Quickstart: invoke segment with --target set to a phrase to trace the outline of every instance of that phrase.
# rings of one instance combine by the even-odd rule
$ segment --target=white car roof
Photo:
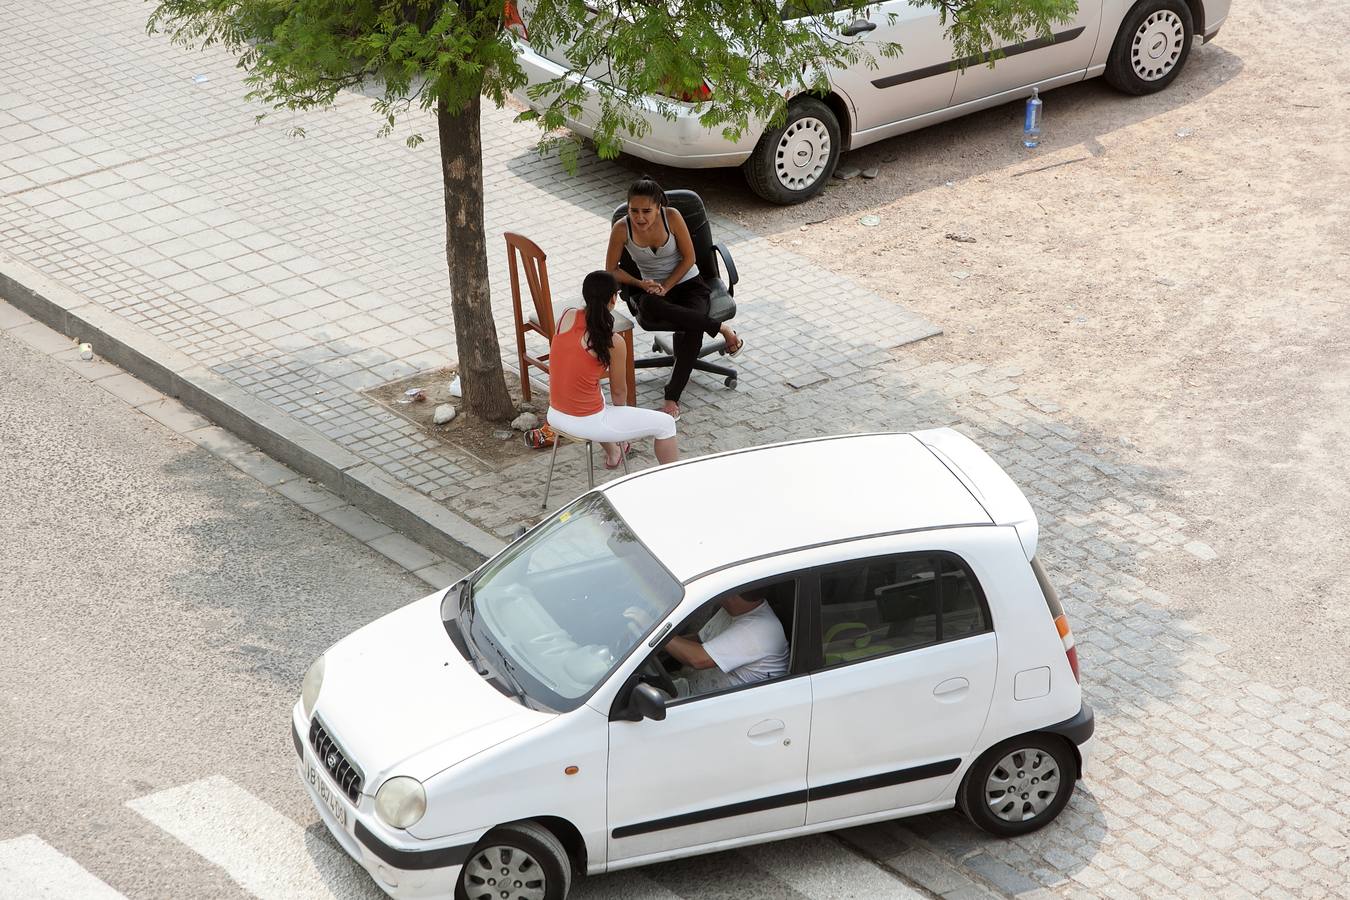
[[[825,438],[749,449],[685,461],[640,473],[605,486],[604,493],[635,533],[681,582],[734,563],[801,548],[893,532],[963,525],[991,525],[991,517],[963,483],[919,438],[910,434],[871,434]]]

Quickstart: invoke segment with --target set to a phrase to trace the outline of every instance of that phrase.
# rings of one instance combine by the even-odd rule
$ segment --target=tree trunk
[[[436,108],[443,177],[446,224],[446,253],[450,280],[452,308],[464,408],[476,416],[503,424],[514,417],[515,410],[506,385],[490,297],[484,230],[484,203],[480,125],[481,98],[475,93],[472,100],[456,113],[442,100]]]

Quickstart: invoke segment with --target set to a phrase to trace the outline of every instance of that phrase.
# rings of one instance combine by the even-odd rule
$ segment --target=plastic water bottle
[[[1027,148],[1034,148],[1039,145],[1041,132],[1041,123],[1043,102],[1039,98],[1037,89],[1033,87],[1033,93],[1027,101],[1025,112],[1023,146]]]

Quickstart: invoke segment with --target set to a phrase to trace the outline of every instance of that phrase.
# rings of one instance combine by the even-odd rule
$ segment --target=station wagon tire
[[[787,205],[803,202],[821,192],[836,168],[842,149],[842,134],[837,118],[827,105],[815,97],[799,97],[790,102],[783,124],[764,133],[743,168],[747,183],[758,196],[772,203]]]
[[[986,751],[968,772],[959,794],[961,808],[975,825],[994,835],[1008,837],[1025,834],[1045,826],[1059,814],[1070,799],[1078,774],[1075,753],[1062,737],[1043,734],[1028,734],[1002,742]]]
[[[1173,81],[1184,67],[1190,51],[1194,34],[1193,18],[1185,0],[1143,0],[1132,8],[1121,23],[1104,74],[1108,83],[1125,93],[1141,95],[1160,91]]]
[[[569,892],[572,868],[568,855],[560,841],[547,829],[533,822],[517,822],[495,828],[481,839],[465,862],[455,889],[455,900],[563,900]]]

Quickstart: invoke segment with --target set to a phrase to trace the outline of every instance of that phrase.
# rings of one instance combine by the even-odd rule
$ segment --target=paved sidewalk
[[[750,339],[737,392],[695,376],[681,440],[690,454],[831,432],[955,425],[989,450],[1027,491],[1041,518],[1043,558],[1064,593],[1084,660],[1085,690],[1100,716],[1096,756],[1080,793],[1057,825],[1017,841],[990,841],[951,813],[845,831],[840,838],[943,896],[1066,894],[1088,896],[1343,896],[1350,877],[1346,740],[1350,711],[1312,691],[1252,682],[1223,661],[1223,646],[1171,613],[1173,599],[1138,579],[1139,564],[1155,554],[1189,553],[1222,565],[1166,505],[1167,478],[1108,436],[1081,433],[1052,403],[1025,395],[1017,369],[916,361],[903,344],[934,332],[934,326],[757,236],[718,221],[718,236],[731,242],[746,287],[737,325]],[[288,138],[289,114],[255,127],[231,61],[217,53],[191,55],[142,34],[146,6],[135,2],[24,2],[8,16],[10,66],[0,85],[0,246],[129,328],[143,331],[252,400],[309,427],[347,454],[499,537],[531,514],[544,480],[544,455],[498,471],[436,445],[359,394],[366,387],[450,363],[453,346],[442,250],[443,224],[436,154],[373,138],[374,121],[363,98],[346,98],[333,111],[297,118],[309,137]],[[490,264],[503,336],[509,336],[509,296],[496,235],[509,228],[529,234],[548,251],[555,296],[598,262],[609,210],[621,195],[628,173],[591,159],[574,179],[532,153],[533,132],[501,112],[485,116]],[[579,452],[559,467],[561,490],[573,494],[586,483]],[[655,405],[664,375],[640,373],[640,402]]]

